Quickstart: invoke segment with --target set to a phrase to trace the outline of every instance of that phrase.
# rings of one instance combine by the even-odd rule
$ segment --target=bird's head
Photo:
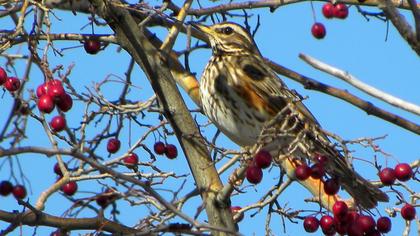
[[[259,51],[251,35],[246,29],[239,25],[235,23],[227,22],[216,24],[211,26],[207,26],[193,23],[192,25],[197,29],[206,35],[209,39],[214,54],[218,54],[222,53],[229,54],[243,54],[248,53],[260,55]]]

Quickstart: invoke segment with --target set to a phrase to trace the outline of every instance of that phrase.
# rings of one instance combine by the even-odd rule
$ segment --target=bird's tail
[[[340,182],[343,187],[354,199],[357,204],[364,208],[370,209],[376,207],[378,202],[388,202],[389,200],[388,196],[377,187],[370,182],[365,179],[352,169],[347,163],[341,155],[330,158],[329,164],[326,164],[327,172],[334,177],[338,177]]]

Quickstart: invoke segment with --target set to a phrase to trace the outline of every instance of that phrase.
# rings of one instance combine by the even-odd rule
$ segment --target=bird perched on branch
[[[212,50],[212,56],[203,73],[200,83],[200,96],[204,112],[208,117],[223,133],[240,146],[252,146],[258,143],[273,155],[274,160],[278,163],[287,158],[291,157],[306,160],[314,160],[316,155],[324,155],[327,160],[325,166],[327,173],[335,178],[339,178],[341,184],[344,188],[355,200],[358,205],[364,208],[372,208],[376,206],[378,201],[388,201],[388,196],[354,171],[344,157],[334,147],[314,117],[301,101],[301,97],[286,86],[266,63],[249,32],[238,24],[226,22],[208,26],[193,23],[192,25],[207,36],[210,42]]]

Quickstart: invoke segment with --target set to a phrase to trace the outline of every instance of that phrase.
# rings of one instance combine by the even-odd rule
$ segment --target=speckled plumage
[[[304,159],[314,159],[315,154],[321,154],[328,158],[326,169],[331,176],[340,178],[342,185],[355,199],[363,208],[371,208],[377,205],[377,201],[388,201],[387,195],[354,172],[341,154],[334,149],[315,118],[300,100],[300,96],[290,90],[277,76],[265,62],[249,33],[243,28],[236,24],[227,22],[209,26],[196,25],[197,28],[208,36],[213,50],[213,54],[203,73],[200,83],[200,96],[204,112],[213,123],[227,136],[240,146],[251,146],[258,142],[263,144],[264,148],[272,153],[275,161],[280,162],[282,156],[291,156]],[[275,124],[267,127],[267,122],[273,122],[274,118]]]

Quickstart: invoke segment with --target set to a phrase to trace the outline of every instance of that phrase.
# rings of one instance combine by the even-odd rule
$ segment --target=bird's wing
[[[270,113],[269,115],[274,116],[279,112],[287,105],[292,105],[289,103],[293,103],[296,110],[299,113],[302,120],[320,126],[313,115],[300,100],[302,99],[298,94],[290,90],[287,86],[269,67],[265,65],[265,62],[261,61],[254,57],[251,60],[248,56],[246,59],[239,59],[239,64],[241,68],[234,68],[239,69],[241,78],[237,87],[237,89],[245,89],[250,94],[247,96],[255,99],[250,100],[251,105],[258,108],[263,108]]]
[[[320,154],[325,155],[331,160],[326,167],[332,176],[340,177],[344,188],[365,208],[371,208],[376,206],[378,201],[388,201],[388,196],[363,178],[351,169],[348,165],[345,159],[336,149],[332,147],[329,139],[321,130],[320,125],[312,114],[300,100],[299,95],[289,90],[282,80],[281,81],[273,71],[261,61],[251,61],[252,59],[247,59],[237,64],[241,65],[241,76],[239,81],[243,86],[237,86],[237,89],[245,90],[254,100],[247,99],[252,107],[263,108],[270,113],[272,117],[282,110],[287,105],[291,106],[294,111],[298,113],[298,119],[297,130],[308,129],[305,142],[314,149],[309,152],[317,152]]]

